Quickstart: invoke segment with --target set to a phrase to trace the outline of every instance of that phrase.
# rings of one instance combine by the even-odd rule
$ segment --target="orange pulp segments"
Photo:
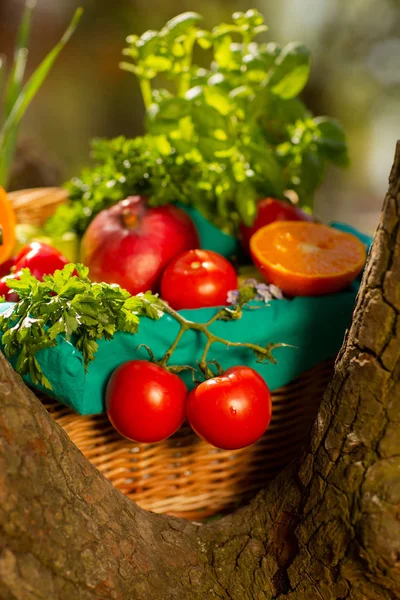
[[[254,263],[266,280],[278,286],[286,294],[292,296],[313,296],[338,292],[348,286],[362,270],[366,259],[366,250],[364,244],[355,236],[318,223],[287,221],[278,221],[261,228],[251,237],[250,248]]]

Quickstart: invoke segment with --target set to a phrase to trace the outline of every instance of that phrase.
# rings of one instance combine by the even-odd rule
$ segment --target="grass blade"
[[[6,120],[21,90],[22,83],[28,54],[27,48],[19,48],[16,55],[11,73],[7,84],[6,95],[3,118]],[[0,185],[7,185],[7,174],[14,159],[18,127],[16,127],[9,136],[3,148],[1,148],[0,167]]]
[[[1,106],[2,94],[3,86],[5,82],[5,76],[6,64],[7,60],[5,55],[4,54],[0,54],[0,123],[1,121]]]
[[[28,52],[27,48],[19,48],[15,56],[14,63],[9,78],[6,92],[4,114],[5,120],[9,116],[21,90],[23,78],[24,76]]]
[[[25,69],[28,51],[27,50],[31,27],[32,15],[33,10],[36,4],[36,0],[26,0],[24,9],[19,29],[17,35],[14,53],[14,63],[10,75],[6,93],[4,114],[7,119],[21,90]]]
[[[69,26],[60,40],[36,69],[19,94],[0,132],[0,173],[2,177],[0,180],[0,185],[4,185],[8,166],[9,146],[10,140],[15,139],[17,129],[22,118],[26,110],[40,88],[58,56],[74,32],[80,20],[83,10],[82,8],[78,8],[75,13]]]
[[[36,5],[36,0],[26,0],[21,22],[18,32],[17,37],[15,51],[16,52],[21,48],[27,48],[30,34],[31,27],[32,13]]]

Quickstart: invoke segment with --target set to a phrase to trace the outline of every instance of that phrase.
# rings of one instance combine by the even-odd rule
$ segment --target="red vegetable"
[[[19,302],[19,297],[17,293],[9,288],[5,282],[9,279],[18,279],[19,277],[15,273],[4,276],[0,280],[0,296],[5,296],[5,300],[8,302]]]
[[[249,243],[252,236],[257,230],[264,226],[276,221],[288,220],[291,221],[300,221],[304,220],[308,221],[312,220],[312,217],[299,208],[287,201],[282,201],[272,198],[265,198],[258,203],[257,215],[253,224],[251,227],[246,226],[243,224],[240,225],[240,232],[241,242],[244,249],[249,253]]]
[[[92,280],[119,284],[133,295],[150,290],[157,292],[163,270],[169,261],[182,252],[198,246],[199,240],[195,226],[189,216],[177,207],[170,205],[153,208],[147,208],[147,198],[135,195],[98,214],[88,228],[82,240],[81,259],[88,266]]]
[[[106,403],[108,416],[112,424],[119,433],[127,438],[138,442],[151,443],[161,441],[167,438],[177,431],[184,421],[185,415],[185,403],[187,396],[187,389],[184,383],[177,375],[170,373],[165,369],[148,361],[134,360],[126,363],[117,368],[113,373],[108,384],[106,395]]]
[[[232,265],[224,257],[213,251],[199,250],[191,250],[173,259],[164,272],[161,283],[161,297],[171,305],[175,310],[226,305],[228,292],[238,288],[237,275]]]
[[[56,249],[46,244],[38,242],[32,242],[22,248],[15,258],[14,268],[16,272],[21,271],[22,268],[29,268],[33,276],[40,280],[43,280],[43,275],[52,274],[57,270],[62,270],[69,261]]]
[[[10,273],[15,261],[14,257],[7,260],[2,263],[0,263],[0,278],[10,274]]]
[[[238,449],[252,444],[262,436],[270,422],[272,409],[270,392],[262,377],[253,369],[243,366],[237,366],[227,370],[223,375],[212,378],[200,384],[189,394],[186,406],[186,413],[189,423],[197,434],[209,443],[221,449]]]

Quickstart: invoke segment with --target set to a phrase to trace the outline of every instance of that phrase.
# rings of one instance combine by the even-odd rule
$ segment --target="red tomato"
[[[15,258],[15,262],[14,264],[16,271],[20,271],[23,268],[29,268],[33,276],[42,281],[43,275],[52,274],[57,270],[61,270],[69,261],[57,250],[49,245],[38,242],[32,242],[22,248]]]
[[[245,447],[257,441],[263,434],[270,423],[272,408],[270,392],[262,377],[253,369],[243,366],[237,366],[227,370],[223,375],[212,378],[198,385],[188,396],[186,407],[186,415],[191,426],[200,437],[217,448],[233,450]]]
[[[17,293],[9,288],[5,282],[9,279],[18,279],[19,277],[15,273],[7,275],[6,276],[0,279],[0,296],[5,296],[5,300],[8,302],[17,302],[19,301],[19,297]]]
[[[161,296],[166,301],[176,310],[227,305],[227,293],[238,288],[237,275],[232,265],[222,256],[215,252],[197,249],[188,251],[171,261],[164,272],[161,283]]]
[[[169,205],[151,208],[147,207],[147,198],[135,195],[120,202],[109,209],[101,212],[94,218],[83,237],[81,247],[81,261],[88,266],[92,281],[116,283],[133,295],[150,290],[154,292],[158,291],[162,273],[169,261],[184,251],[199,246],[199,237],[194,223],[186,213],[173,205]]]
[[[288,220],[291,221],[312,220],[312,217],[299,208],[287,201],[282,201],[272,198],[265,198],[258,203],[257,215],[253,224],[251,227],[240,224],[240,235],[243,248],[247,251],[249,251],[249,243],[252,236],[257,230],[264,226],[276,221]]]
[[[106,404],[108,416],[112,424],[121,435],[136,442],[151,443],[161,441],[169,437],[179,429],[185,419],[185,403],[187,396],[187,388],[183,382],[177,375],[170,373],[165,369],[148,361],[134,360],[126,363],[117,368],[113,373],[108,384],[106,394]]]
[[[10,273],[15,261],[15,258],[11,258],[1,263],[0,264],[0,277],[3,277],[9,274],[11,274]]]

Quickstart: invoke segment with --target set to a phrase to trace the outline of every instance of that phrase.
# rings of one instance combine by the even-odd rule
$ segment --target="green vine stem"
[[[270,343],[265,347],[249,342],[233,342],[216,335],[209,330],[209,326],[214,322],[220,319],[226,320],[230,318],[238,318],[234,316],[235,312],[226,308],[221,308],[207,323],[198,323],[187,319],[168,305],[163,300],[159,299],[158,305],[162,311],[170,316],[179,323],[180,328],[175,339],[162,358],[158,363],[161,367],[166,367],[184,333],[189,330],[200,331],[206,338],[206,343],[198,366],[207,379],[215,375],[208,366],[207,357],[212,344],[219,343],[226,345],[228,347],[234,347],[247,348],[253,351],[259,362],[268,361],[276,364],[276,359],[272,356],[272,351],[277,348],[288,345],[282,343],[276,344]],[[143,300],[144,305],[149,301]],[[210,361],[211,365],[214,362]]]

